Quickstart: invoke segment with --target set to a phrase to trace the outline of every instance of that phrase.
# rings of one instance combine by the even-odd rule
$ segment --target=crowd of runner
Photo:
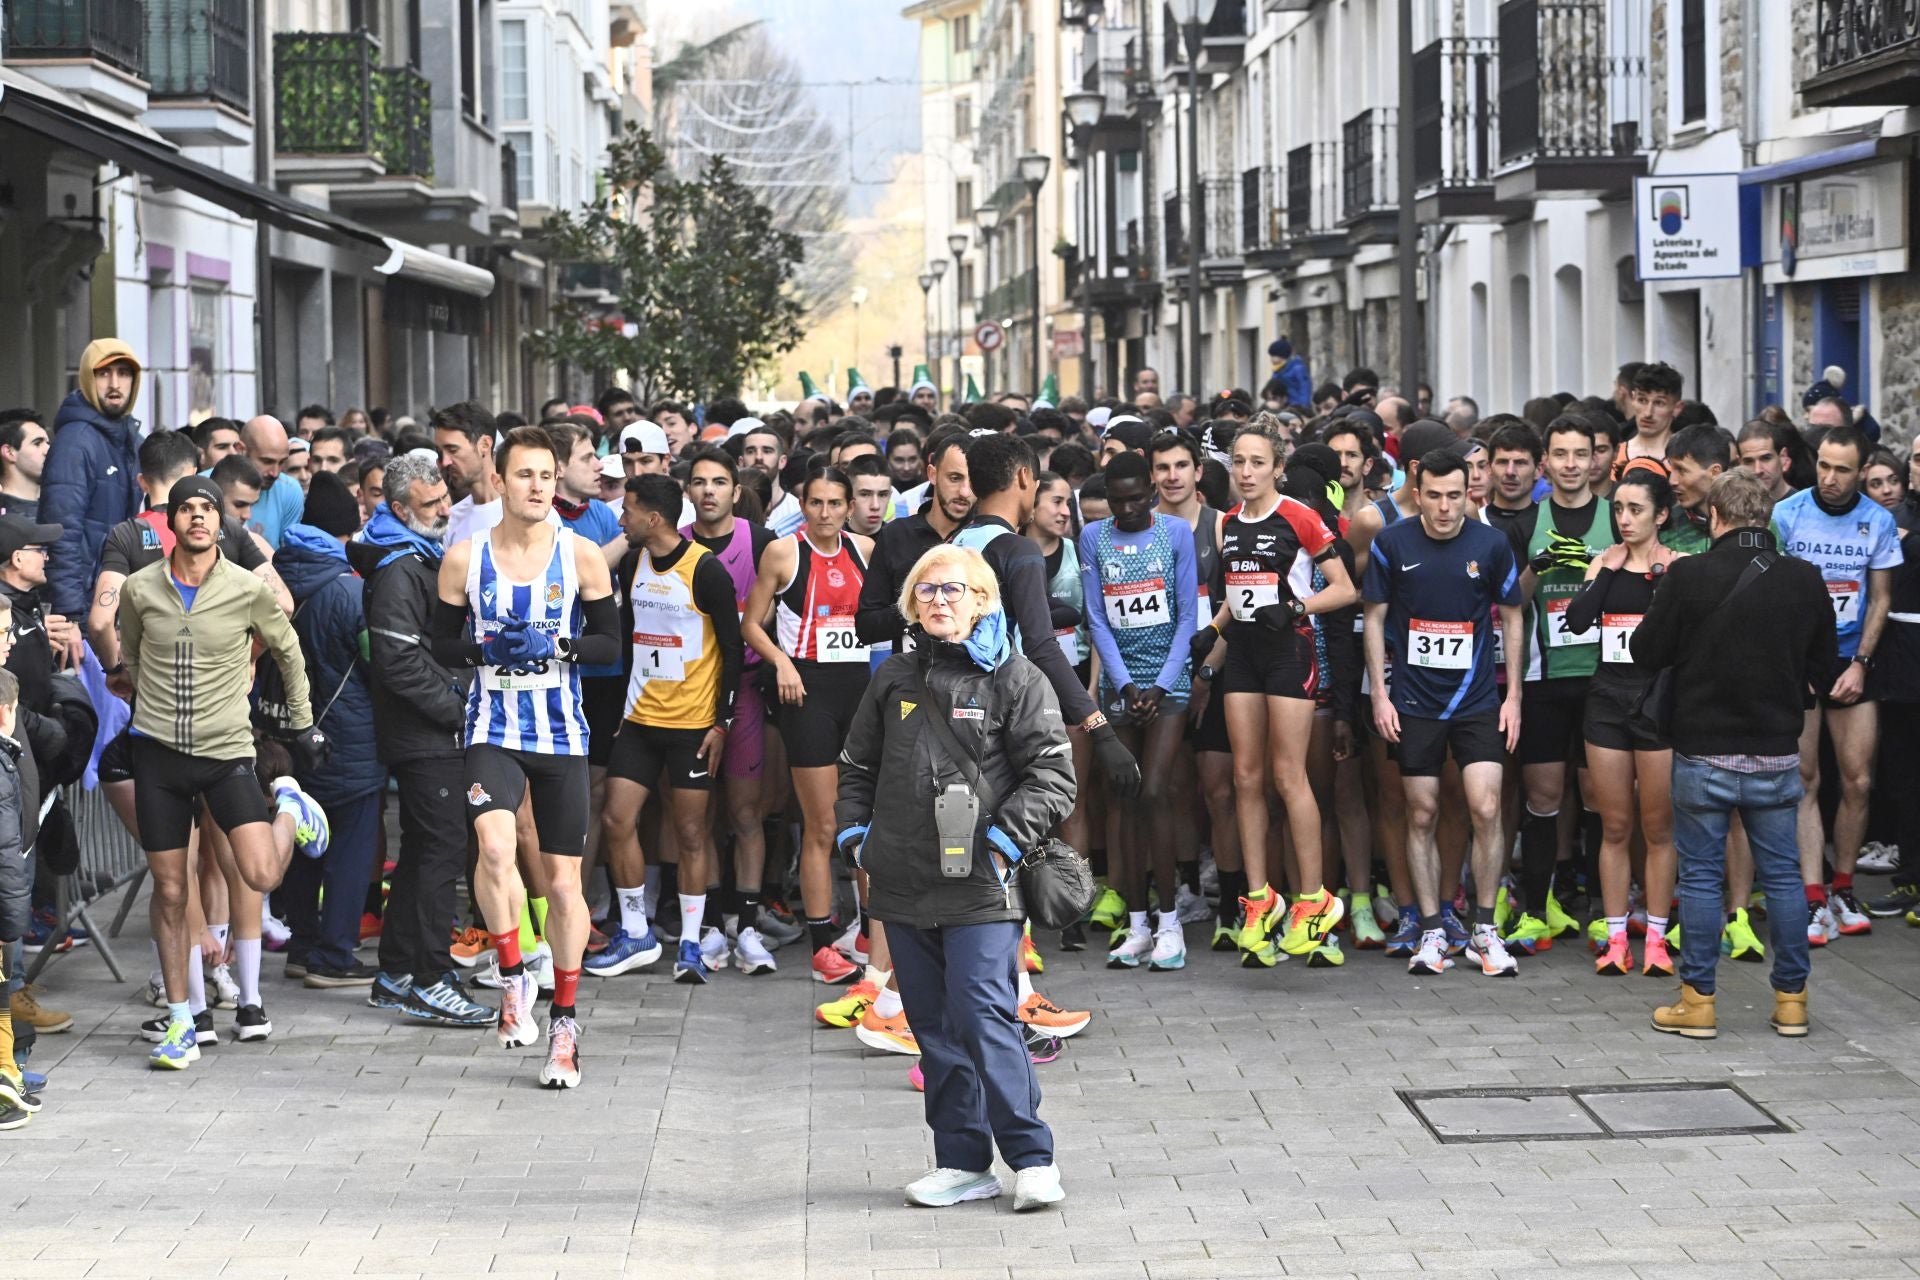
[[[25,1123],[42,1103],[30,1040],[72,1026],[49,992],[20,985],[21,954],[89,942],[56,908],[55,878],[75,870],[76,837],[60,790],[98,786],[146,855],[151,877],[150,1062],[183,1070],[220,1041],[270,1038],[262,952],[280,952],[270,976],[348,992],[404,1020],[492,1033],[508,1050],[540,1044],[540,1083],[576,1087],[584,1058],[580,1002],[619,1001],[625,974],[665,971],[691,985],[801,965],[825,988],[814,1016],[875,1050],[916,1055],[881,924],[865,915],[859,830],[835,830],[843,748],[874,670],[916,643],[898,604],[915,563],[943,541],[979,550],[997,577],[1013,642],[1043,673],[1071,733],[1078,797],[1059,834],[1089,856],[1102,887],[1084,923],[1025,943],[1018,1014],[1037,1062],[1091,1022],[1034,988],[1048,950],[1103,950],[1113,971],[1181,969],[1191,945],[1246,967],[1338,968],[1368,949],[1433,978],[1461,961],[1495,978],[1555,945],[1589,947],[1597,976],[1675,973],[1675,860],[1671,749],[1642,705],[1657,670],[1634,639],[1670,565],[1710,546],[1709,499],[1719,476],[1745,468],[1764,486],[1779,551],[1815,564],[1829,589],[1836,659],[1806,696],[1799,835],[1807,943],[1820,948],[1892,916],[1920,922],[1920,806],[1910,786],[1873,787],[1919,758],[1920,593],[1901,544],[1916,522],[1908,464],[1877,444],[1878,426],[1822,385],[1799,423],[1776,408],[1730,430],[1662,363],[1623,366],[1609,396],[1543,396],[1513,415],[1398,393],[1362,368],[1296,402],[1280,374],[1261,391],[1161,397],[1155,372],[1139,370],[1125,399],[1002,395],[943,413],[931,380],[756,415],[739,399],[645,404],[615,387],[588,406],[549,401],[532,420],[463,402],[415,420],[309,406],[292,422],[208,418],[179,431],[140,421],[138,355],[111,339],[91,345],[57,414],[0,413],[0,603],[8,610],[0,688],[0,933],[13,995],[0,1024],[0,1129]],[[1750,857],[1733,829],[1721,951],[1739,961],[1765,957]]]

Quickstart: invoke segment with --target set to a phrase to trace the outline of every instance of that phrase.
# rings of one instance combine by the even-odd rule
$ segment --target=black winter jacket
[[[1021,655],[1008,655],[994,672],[981,669],[961,646],[929,639],[916,630],[917,650],[885,661],[869,683],[841,756],[835,830],[868,825],[861,862],[869,877],[869,912],[877,919],[924,929],[1022,919],[1024,913],[1016,876],[1002,890],[985,835],[988,825],[1000,828],[1022,852],[1036,846],[1072,809],[1076,788],[1067,735],[1054,694],[1040,669]],[[949,785],[966,779],[924,725],[929,715],[944,715],[961,745],[976,754],[977,768],[998,802],[990,809],[982,803],[970,877],[950,880],[941,874],[933,802]]]
[[[389,765],[411,762],[425,756],[461,754],[461,733],[466,705],[466,677],[437,662],[430,648],[431,616],[437,593],[438,564],[414,550],[394,555],[383,567],[362,570],[367,580],[363,604],[371,652],[373,723],[380,761]]]
[[[13,739],[0,736],[0,942],[12,942],[23,937],[30,921],[32,886],[35,878],[30,844],[22,840],[23,808],[27,801],[22,783],[20,764],[24,753]]]

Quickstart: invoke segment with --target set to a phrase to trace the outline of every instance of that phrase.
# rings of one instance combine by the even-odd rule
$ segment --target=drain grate
[[[1397,1094],[1440,1144],[1499,1142],[1627,1139],[1791,1132],[1788,1127],[1731,1083],[1679,1082],[1604,1086],[1398,1090]]]

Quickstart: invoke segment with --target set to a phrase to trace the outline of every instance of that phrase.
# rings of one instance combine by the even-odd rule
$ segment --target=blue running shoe
[[[469,999],[455,976],[449,972],[430,985],[415,983],[409,991],[399,1011],[410,1017],[448,1027],[481,1029],[496,1026],[499,1012],[492,1008]]]
[[[605,949],[597,954],[586,956],[583,968],[587,973],[601,977],[613,977],[657,963],[663,953],[662,945],[653,931],[649,929],[639,938],[635,938],[619,927],[611,936]]]
[[[367,1004],[375,1008],[397,1010],[404,1007],[412,986],[412,977],[408,974],[393,975],[383,971],[376,974],[372,980]]]
[[[20,1073],[24,1087],[30,1092],[38,1094],[47,1088],[48,1076],[21,1068]]]
[[[295,823],[295,847],[304,857],[318,858],[324,855],[330,842],[330,827],[323,807],[303,790],[292,776],[282,776],[272,780],[276,809],[290,815]]]
[[[1442,905],[1442,921],[1447,940],[1448,955],[1459,955],[1464,951],[1470,939],[1469,931],[1460,919],[1451,903]]]
[[[1414,955],[1419,947],[1422,933],[1418,908],[1408,906],[1401,908],[1397,926],[1385,943],[1385,954],[1392,957],[1406,958]]]
[[[185,1070],[189,1064],[199,1059],[200,1053],[196,1040],[195,1032],[191,1024],[174,1022],[170,1024],[164,1037],[150,1053],[150,1065],[155,1069]]]
[[[706,984],[709,972],[698,941],[684,937],[679,944],[677,956],[673,969],[673,979],[678,983]]]

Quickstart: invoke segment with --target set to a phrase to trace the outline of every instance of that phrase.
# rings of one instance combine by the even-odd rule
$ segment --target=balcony
[[[1082,90],[1102,93],[1105,100],[1102,122],[1095,128],[1096,140],[1100,132],[1117,126],[1134,130],[1137,110],[1136,88],[1147,83],[1149,75],[1144,34],[1135,27],[1092,27],[1085,33],[1079,55],[1079,85]]]
[[[279,178],[285,181],[345,184],[400,180],[431,184],[433,172],[431,85],[412,68],[381,66],[379,41],[364,31],[349,33],[284,33],[275,35],[275,145]]]
[[[985,297],[984,310],[987,318],[995,321],[1031,315],[1036,274],[1032,267],[1009,277],[989,290]]]
[[[1396,112],[1387,108],[1371,108],[1351,118],[1342,126],[1341,218],[1354,244],[1391,243],[1397,239],[1398,189]]]
[[[1800,85],[1807,107],[1920,105],[1920,7],[1908,0],[1816,0],[1816,72]]]
[[[1271,167],[1254,167],[1242,171],[1239,181],[1239,226],[1242,255],[1251,268],[1266,269],[1283,264],[1285,241],[1284,209],[1279,202],[1279,172]]]
[[[253,141],[251,110],[250,6],[246,0],[157,0],[146,7],[146,78],[150,85],[146,122],[171,140],[182,145],[247,145]]]
[[[1353,247],[1340,222],[1342,194],[1338,143],[1313,141],[1288,151],[1285,178],[1286,203],[1284,216],[1286,265],[1296,266],[1307,260],[1350,256]]]
[[[1632,28],[1632,19],[1641,9],[1633,0],[1504,0],[1498,11],[1497,168],[1494,176],[1495,196],[1502,201],[1562,197],[1623,197],[1631,191],[1632,179],[1646,173],[1645,122],[1650,118],[1645,33]]]
[[[139,115],[147,106],[144,53],[147,30],[146,6],[138,0],[9,0],[4,5],[6,62],[30,66],[37,79],[130,114]]]
[[[1494,108],[1498,69],[1498,43],[1490,38],[1445,37],[1416,52],[1413,61],[1414,98],[1419,105],[1413,118],[1417,214],[1420,223],[1500,220],[1506,210],[1494,201],[1493,172],[1497,141]]]
[[[1033,40],[1029,35],[1022,42],[1016,55],[1000,68],[998,75],[990,78],[998,84],[978,118],[978,138],[975,145],[977,149],[984,149],[990,138],[1014,126],[1018,119],[1013,105],[1030,90],[1033,62]]]
[[[1251,29],[1249,22],[1249,0],[1218,0],[1214,13],[1203,29],[1198,68],[1201,73],[1230,72],[1242,64]],[[1187,60],[1183,32],[1173,18],[1171,8],[1163,6],[1163,69],[1170,71],[1177,67],[1184,68]]]

